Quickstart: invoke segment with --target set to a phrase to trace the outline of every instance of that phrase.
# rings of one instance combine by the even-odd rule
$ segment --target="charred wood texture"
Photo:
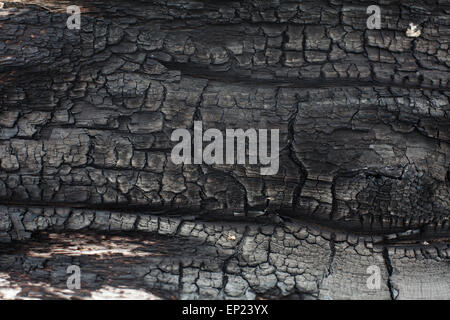
[[[132,294],[142,297],[229,299],[234,298],[362,298],[385,299],[431,298],[450,299],[449,239],[450,195],[449,103],[450,95],[450,3],[446,1],[381,1],[381,30],[368,30],[366,9],[374,1],[247,1],[243,2],[195,0],[153,1],[47,1],[7,1],[0,13],[0,241],[5,243],[0,251],[0,297],[94,297],[102,287],[127,287],[114,297]],[[280,129],[280,167],[277,175],[261,176],[259,165],[174,165],[170,158],[172,148],[171,133],[178,128],[192,129],[195,121],[202,121],[204,129],[251,128]],[[85,273],[81,292],[65,290],[66,266],[77,263]],[[66,9],[70,4],[81,7],[81,30],[68,30]],[[373,290],[366,287],[367,268],[373,264],[381,268],[381,289]],[[410,23],[420,26],[421,35],[409,38],[405,33]],[[99,245],[101,252],[90,254],[82,248]],[[30,290],[37,283],[51,289]]]

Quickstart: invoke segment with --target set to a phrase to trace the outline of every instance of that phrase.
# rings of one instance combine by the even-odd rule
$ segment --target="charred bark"
[[[185,253],[161,250],[163,258],[138,257],[138,247],[130,273],[131,287],[158,291],[163,297],[192,298],[282,298],[449,298],[449,137],[449,3],[444,1],[404,3],[389,1],[382,3],[382,30],[368,30],[366,8],[372,2],[338,1],[251,1],[242,3],[223,1],[9,1],[0,13],[0,241],[8,242],[39,237],[40,241],[17,245],[23,249],[4,251],[0,257],[0,269],[15,281],[14,272],[26,273],[31,281],[43,281],[57,287],[65,284],[60,270],[65,262],[74,260],[66,249],[30,263],[30,253],[48,242],[66,248],[66,242],[53,232],[79,231],[82,239],[91,235],[85,231],[118,232],[127,244],[125,232],[132,232],[133,237],[152,237],[175,248],[187,248]],[[260,165],[174,165],[170,158],[172,148],[171,133],[177,128],[193,128],[194,121],[202,120],[204,129],[249,128],[280,129],[280,168],[276,175],[260,176]],[[113,255],[75,261],[97,276],[86,282],[89,291],[77,294],[88,296],[106,282],[119,287],[121,277],[110,280],[101,267],[108,264],[124,275]],[[380,266],[384,283],[378,291],[366,288],[367,266]],[[81,6],[81,30],[71,30],[66,27],[68,4]],[[405,32],[411,22],[421,27],[420,37],[408,37]],[[101,243],[100,235],[93,234],[91,243]],[[182,246],[179,236],[189,241]]]

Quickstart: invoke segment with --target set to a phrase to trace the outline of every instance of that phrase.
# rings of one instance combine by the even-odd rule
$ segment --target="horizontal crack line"
[[[24,208],[68,208],[95,211],[110,211],[116,213],[132,214],[153,215],[165,218],[177,218],[181,220],[192,220],[198,222],[209,222],[231,224],[242,224],[246,225],[250,223],[257,225],[275,225],[275,223],[269,217],[261,216],[256,218],[246,217],[241,217],[237,218],[232,216],[226,217],[222,216],[218,219],[217,215],[209,214],[203,210],[168,208],[162,206],[152,207],[148,205],[118,204],[103,204],[99,205],[82,203],[34,202],[0,201],[0,206]],[[416,244],[425,241],[425,240],[442,244],[450,243],[450,230],[445,230],[438,232],[434,235],[427,232],[418,234],[412,231],[411,236],[401,236],[413,230],[419,230],[425,226],[410,226],[407,228],[402,228],[381,230],[368,230],[358,229],[353,226],[347,225],[341,221],[327,221],[314,219],[303,215],[293,218],[281,215],[279,216],[285,219],[291,223],[306,227],[310,227],[322,231],[367,237],[375,236],[381,238],[377,243],[389,245],[401,245]],[[399,238],[391,239],[392,234],[398,234]],[[282,227],[285,222],[276,224]]]

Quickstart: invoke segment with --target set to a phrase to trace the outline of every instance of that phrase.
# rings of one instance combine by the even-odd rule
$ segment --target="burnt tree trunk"
[[[243,2],[195,0],[153,1],[7,1],[0,15],[0,240],[6,243],[0,253],[0,275],[8,276],[7,286],[18,289],[14,297],[33,296],[22,288],[44,283],[57,291],[65,287],[67,265],[78,264],[84,272],[83,290],[71,295],[96,298],[101,286],[124,287],[149,299],[153,293],[162,297],[223,299],[267,297],[272,298],[450,298],[449,283],[450,150],[449,146],[450,4],[446,1],[381,2],[381,30],[368,30],[366,9],[373,1],[251,1]],[[260,175],[260,165],[175,165],[170,158],[174,143],[170,138],[175,128],[193,129],[194,121],[202,121],[204,129],[278,129],[280,133],[280,165],[277,175]],[[81,30],[66,28],[68,5],[81,7]],[[382,276],[380,289],[367,288],[368,266],[378,266]],[[412,22],[422,31],[418,37],[407,37],[406,30]],[[100,253],[82,254],[92,244]],[[76,256],[69,244],[76,243],[81,256]],[[46,256],[31,258],[33,252],[47,252]],[[101,234],[119,232],[116,238]],[[117,276],[105,271],[111,265]],[[62,291],[50,297],[68,296]]]

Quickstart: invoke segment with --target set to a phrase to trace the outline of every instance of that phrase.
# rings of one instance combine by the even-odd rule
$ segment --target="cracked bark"
[[[414,3],[382,2],[382,30],[366,30],[366,4],[347,1],[257,2],[167,1],[7,1],[0,13],[0,241],[15,245],[6,244],[0,257],[0,294],[27,297],[44,293],[25,289],[36,283],[53,288],[44,294],[54,297],[98,295],[102,287],[126,287],[148,298],[150,293],[167,298],[335,298],[449,298],[449,111],[449,4],[444,1]],[[280,170],[275,176],[260,176],[258,165],[174,165],[170,160],[172,130],[193,127],[193,120],[201,120],[206,128],[260,128],[280,130]],[[83,292],[66,291],[64,265],[76,262],[87,272]],[[121,254],[84,254],[76,260],[64,235],[76,242],[79,237],[81,249],[97,244],[107,251],[123,242]],[[75,4],[82,8],[82,29],[67,30],[65,6]],[[380,290],[368,290],[366,268],[372,264],[381,267],[383,281]],[[406,38],[405,31],[411,21],[422,27],[420,38]],[[233,212],[267,211],[262,217],[234,217]],[[36,252],[45,251],[49,243],[57,250],[35,260]],[[133,258],[125,256],[126,247],[132,247]],[[134,267],[126,271],[120,262],[125,261]],[[112,265],[114,277],[104,270]],[[160,243],[174,250],[164,251]],[[118,238],[108,238],[116,231]]]

